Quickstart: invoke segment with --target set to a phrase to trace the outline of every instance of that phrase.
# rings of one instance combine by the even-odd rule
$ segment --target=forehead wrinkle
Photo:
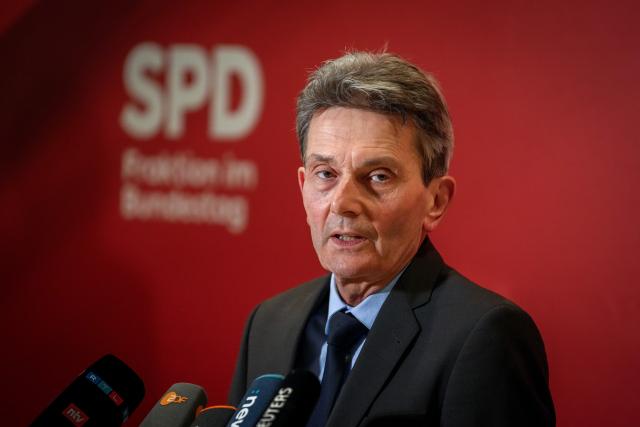
[[[357,113],[364,111],[375,114],[377,116],[382,116],[386,119],[382,130],[395,137],[399,136],[405,127],[412,127],[413,123],[410,121],[406,121],[397,115],[363,109],[347,107],[336,106],[316,112],[313,116],[310,122],[308,135],[312,134],[311,129],[316,128],[318,132],[341,139],[350,139],[356,134],[366,133],[370,130],[371,124],[374,118],[369,116],[363,116]],[[350,118],[346,123],[343,119],[337,120],[341,125],[336,127],[336,117],[340,117],[345,110],[349,114]],[[322,122],[321,128],[318,128],[318,122]],[[380,121],[375,124],[380,125]]]

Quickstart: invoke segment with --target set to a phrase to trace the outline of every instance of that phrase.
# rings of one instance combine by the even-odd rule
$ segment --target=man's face
[[[413,257],[426,233],[429,223],[428,210],[431,202],[430,191],[422,180],[422,163],[415,147],[415,128],[409,123],[403,125],[397,118],[377,113],[353,108],[333,107],[314,115],[308,131],[304,167],[299,168],[298,177],[314,247],[324,268],[334,273],[340,284],[352,282],[384,285],[394,277]]]

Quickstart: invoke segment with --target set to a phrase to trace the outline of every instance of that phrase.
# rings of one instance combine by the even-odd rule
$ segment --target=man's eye
[[[385,182],[389,180],[390,178],[387,174],[381,173],[375,173],[377,174],[372,174],[370,177],[372,181],[377,182]]]
[[[327,170],[321,170],[317,172],[316,171],[316,176],[320,177],[319,178],[324,180],[329,179],[333,177],[333,173]]]

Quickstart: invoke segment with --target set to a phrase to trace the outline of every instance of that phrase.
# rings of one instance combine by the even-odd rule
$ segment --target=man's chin
[[[348,263],[350,264],[333,264],[325,268],[334,274],[338,283],[366,282],[372,279],[371,274],[373,270],[371,264],[364,263],[360,264]]]

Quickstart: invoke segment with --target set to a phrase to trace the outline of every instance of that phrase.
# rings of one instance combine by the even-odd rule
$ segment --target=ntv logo
[[[76,426],[82,426],[88,421],[89,417],[80,410],[77,406],[72,403],[70,403],[68,407],[61,413]]]
[[[199,109],[209,102],[208,133],[210,138],[221,140],[239,139],[247,135],[256,125],[263,106],[263,78],[260,64],[256,56],[246,47],[235,45],[217,45],[208,53],[199,45],[183,44],[172,45],[165,49],[157,44],[148,42],[137,45],[129,53],[124,64],[123,77],[126,90],[131,99],[124,107],[120,116],[120,125],[132,137],[142,139],[152,138],[162,130],[168,139],[179,139],[185,132],[185,114]],[[239,79],[242,94],[240,104],[232,110],[232,75]],[[164,86],[156,79],[164,73]]]

